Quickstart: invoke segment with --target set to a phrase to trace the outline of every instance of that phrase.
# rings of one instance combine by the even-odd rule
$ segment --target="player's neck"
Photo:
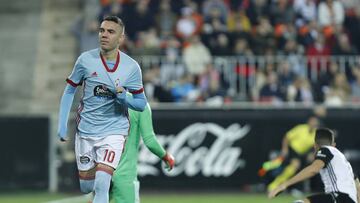
[[[107,60],[113,61],[116,60],[118,51],[118,49],[114,49],[114,50],[107,51],[103,50],[101,50],[101,55]]]

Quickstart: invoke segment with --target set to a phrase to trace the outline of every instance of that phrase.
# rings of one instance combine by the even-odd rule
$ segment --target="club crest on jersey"
[[[95,87],[94,90],[94,96],[101,97],[109,98],[113,98],[116,96],[104,85],[99,85]]]
[[[81,156],[80,159],[80,163],[82,164],[86,164],[90,162],[90,158],[86,156]]]
[[[96,71],[92,73],[91,76],[92,77],[97,77],[98,75]]]
[[[116,79],[115,82],[115,86],[118,87],[120,86],[120,79]]]

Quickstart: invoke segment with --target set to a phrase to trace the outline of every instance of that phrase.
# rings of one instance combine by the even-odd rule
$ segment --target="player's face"
[[[114,22],[110,21],[103,21],[101,24],[99,31],[99,38],[100,48],[105,51],[110,51],[116,49],[120,46],[123,41],[124,37],[123,31],[121,26]]]
[[[309,125],[311,129],[314,129],[318,127],[319,125],[319,120],[317,118],[313,117],[309,119],[308,122]]]

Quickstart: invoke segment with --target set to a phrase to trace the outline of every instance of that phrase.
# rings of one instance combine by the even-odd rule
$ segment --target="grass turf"
[[[222,194],[224,193],[217,194],[211,193],[213,194],[200,193],[202,194],[192,193],[179,193],[181,194],[168,193],[160,194],[158,193],[154,194],[146,193],[141,195],[141,203],[207,203],[290,203],[295,200],[291,196],[285,195],[281,195],[274,199],[270,200],[263,194],[248,194],[238,193]],[[0,194],[0,203],[43,203],[54,200],[59,200],[77,195],[69,194],[56,194],[42,193],[36,192],[34,193],[27,192],[23,193]],[[73,203],[86,203],[86,201],[81,202],[77,201]],[[72,203],[69,198],[66,202]]]

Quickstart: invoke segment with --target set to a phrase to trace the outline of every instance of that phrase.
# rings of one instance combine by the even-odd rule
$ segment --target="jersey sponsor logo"
[[[82,164],[86,164],[90,162],[90,158],[87,156],[81,156],[80,159],[80,163]]]
[[[104,85],[99,85],[94,88],[94,96],[105,98],[115,98],[115,95]]]
[[[319,153],[318,152],[317,157],[326,157],[326,155]]]
[[[321,157],[326,157],[326,155],[321,153],[323,152],[320,150],[318,151],[316,156]]]

